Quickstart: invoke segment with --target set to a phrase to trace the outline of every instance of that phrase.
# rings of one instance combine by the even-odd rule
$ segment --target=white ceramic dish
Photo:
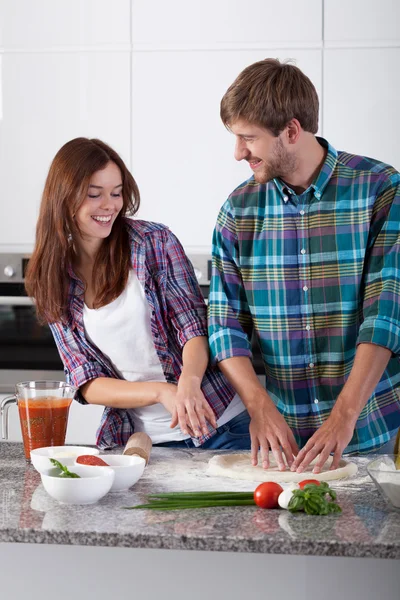
[[[376,457],[376,458],[367,464],[367,471],[379,491],[389,504],[400,511],[400,470],[397,470],[395,465],[396,455],[383,454]]]
[[[107,494],[110,490],[114,480],[114,472],[111,468],[82,465],[74,465],[69,469],[81,477],[77,478],[64,478],[60,477],[60,470],[56,467],[49,470],[45,473],[41,473],[42,482],[46,492],[56,500],[64,504],[93,504]]]
[[[92,468],[103,469],[110,468],[114,471],[115,475],[114,481],[110,491],[113,492],[125,491],[135,484],[143,474],[145,466],[145,459],[139,456],[121,455],[111,455],[105,454],[98,457],[105,461],[110,467],[102,467],[97,466]],[[81,466],[91,468],[87,465],[81,465],[75,461],[75,464]]]
[[[54,466],[49,459],[52,458],[58,460],[64,465],[69,466],[74,465],[76,457],[83,454],[98,455],[100,451],[96,448],[80,446],[50,446],[35,449],[30,451],[31,461],[36,470],[40,473],[46,472]]]

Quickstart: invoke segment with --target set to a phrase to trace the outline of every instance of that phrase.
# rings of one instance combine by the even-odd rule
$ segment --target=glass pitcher
[[[8,410],[11,404],[17,404],[19,413],[24,449],[26,459],[30,460],[30,450],[41,447],[64,445],[67,427],[69,408],[77,389],[65,382],[55,381],[30,381],[16,384],[16,393],[3,399],[0,406],[0,412],[2,424],[2,439],[8,439]]]

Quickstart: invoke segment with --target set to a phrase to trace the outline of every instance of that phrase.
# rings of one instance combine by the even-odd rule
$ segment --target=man
[[[248,66],[228,89],[221,102],[221,119],[236,138],[235,159],[248,161],[254,175],[236,189],[221,208],[213,237],[213,271],[209,299],[209,332],[212,357],[239,393],[251,417],[252,462],[257,465],[257,452],[260,447],[262,466],[268,469],[270,448],[280,469],[301,472],[317,457],[314,473],[319,473],[329,456],[333,452],[332,468],[336,468],[343,453],[373,451],[393,441],[400,424],[400,174],[393,168],[376,160],[337,151],[324,139],[317,137],[319,102],[313,83],[295,66],[268,59]],[[266,369],[266,390],[261,386],[252,366],[250,336],[253,329],[258,340]]]

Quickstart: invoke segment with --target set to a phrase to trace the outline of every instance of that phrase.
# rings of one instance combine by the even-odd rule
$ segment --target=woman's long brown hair
[[[130,249],[128,233],[123,222],[123,216],[133,216],[139,208],[140,198],[138,187],[133,177],[118,154],[110,147],[98,139],[76,138],[65,144],[57,153],[51,165],[44,188],[36,230],[36,239],[34,251],[29,261],[25,277],[25,287],[28,295],[35,299],[38,319],[42,322],[66,322],[68,318],[68,294],[70,278],[67,270],[73,263],[75,240],[79,239],[79,230],[73,218],[87,194],[91,177],[95,172],[104,168],[111,160],[119,167],[122,177],[123,206],[114,223],[110,234],[103,242],[96,257],[93,269],[94,299],[93,306],[98,308],[110,302],[121,294],[126,284],[130,266]]]

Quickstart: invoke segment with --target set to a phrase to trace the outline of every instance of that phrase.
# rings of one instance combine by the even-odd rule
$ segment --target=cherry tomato
[[[106,462],[97,456],[93,455],[82,455],[77,457],[76,462],[80,464],[83,464],[95,466],[109,466]]]
[[[259,485],[255,490],[254,495],[254,500],[257,505],[262,508],[278,508],[278,498],[283,489],[280,485],[275,482],[264,482]]]
[[[320,486],[320,481],[313,479],[308,479],[302,481],[298,484],[300,489],[303,489],[305,485],[312,484]]]

